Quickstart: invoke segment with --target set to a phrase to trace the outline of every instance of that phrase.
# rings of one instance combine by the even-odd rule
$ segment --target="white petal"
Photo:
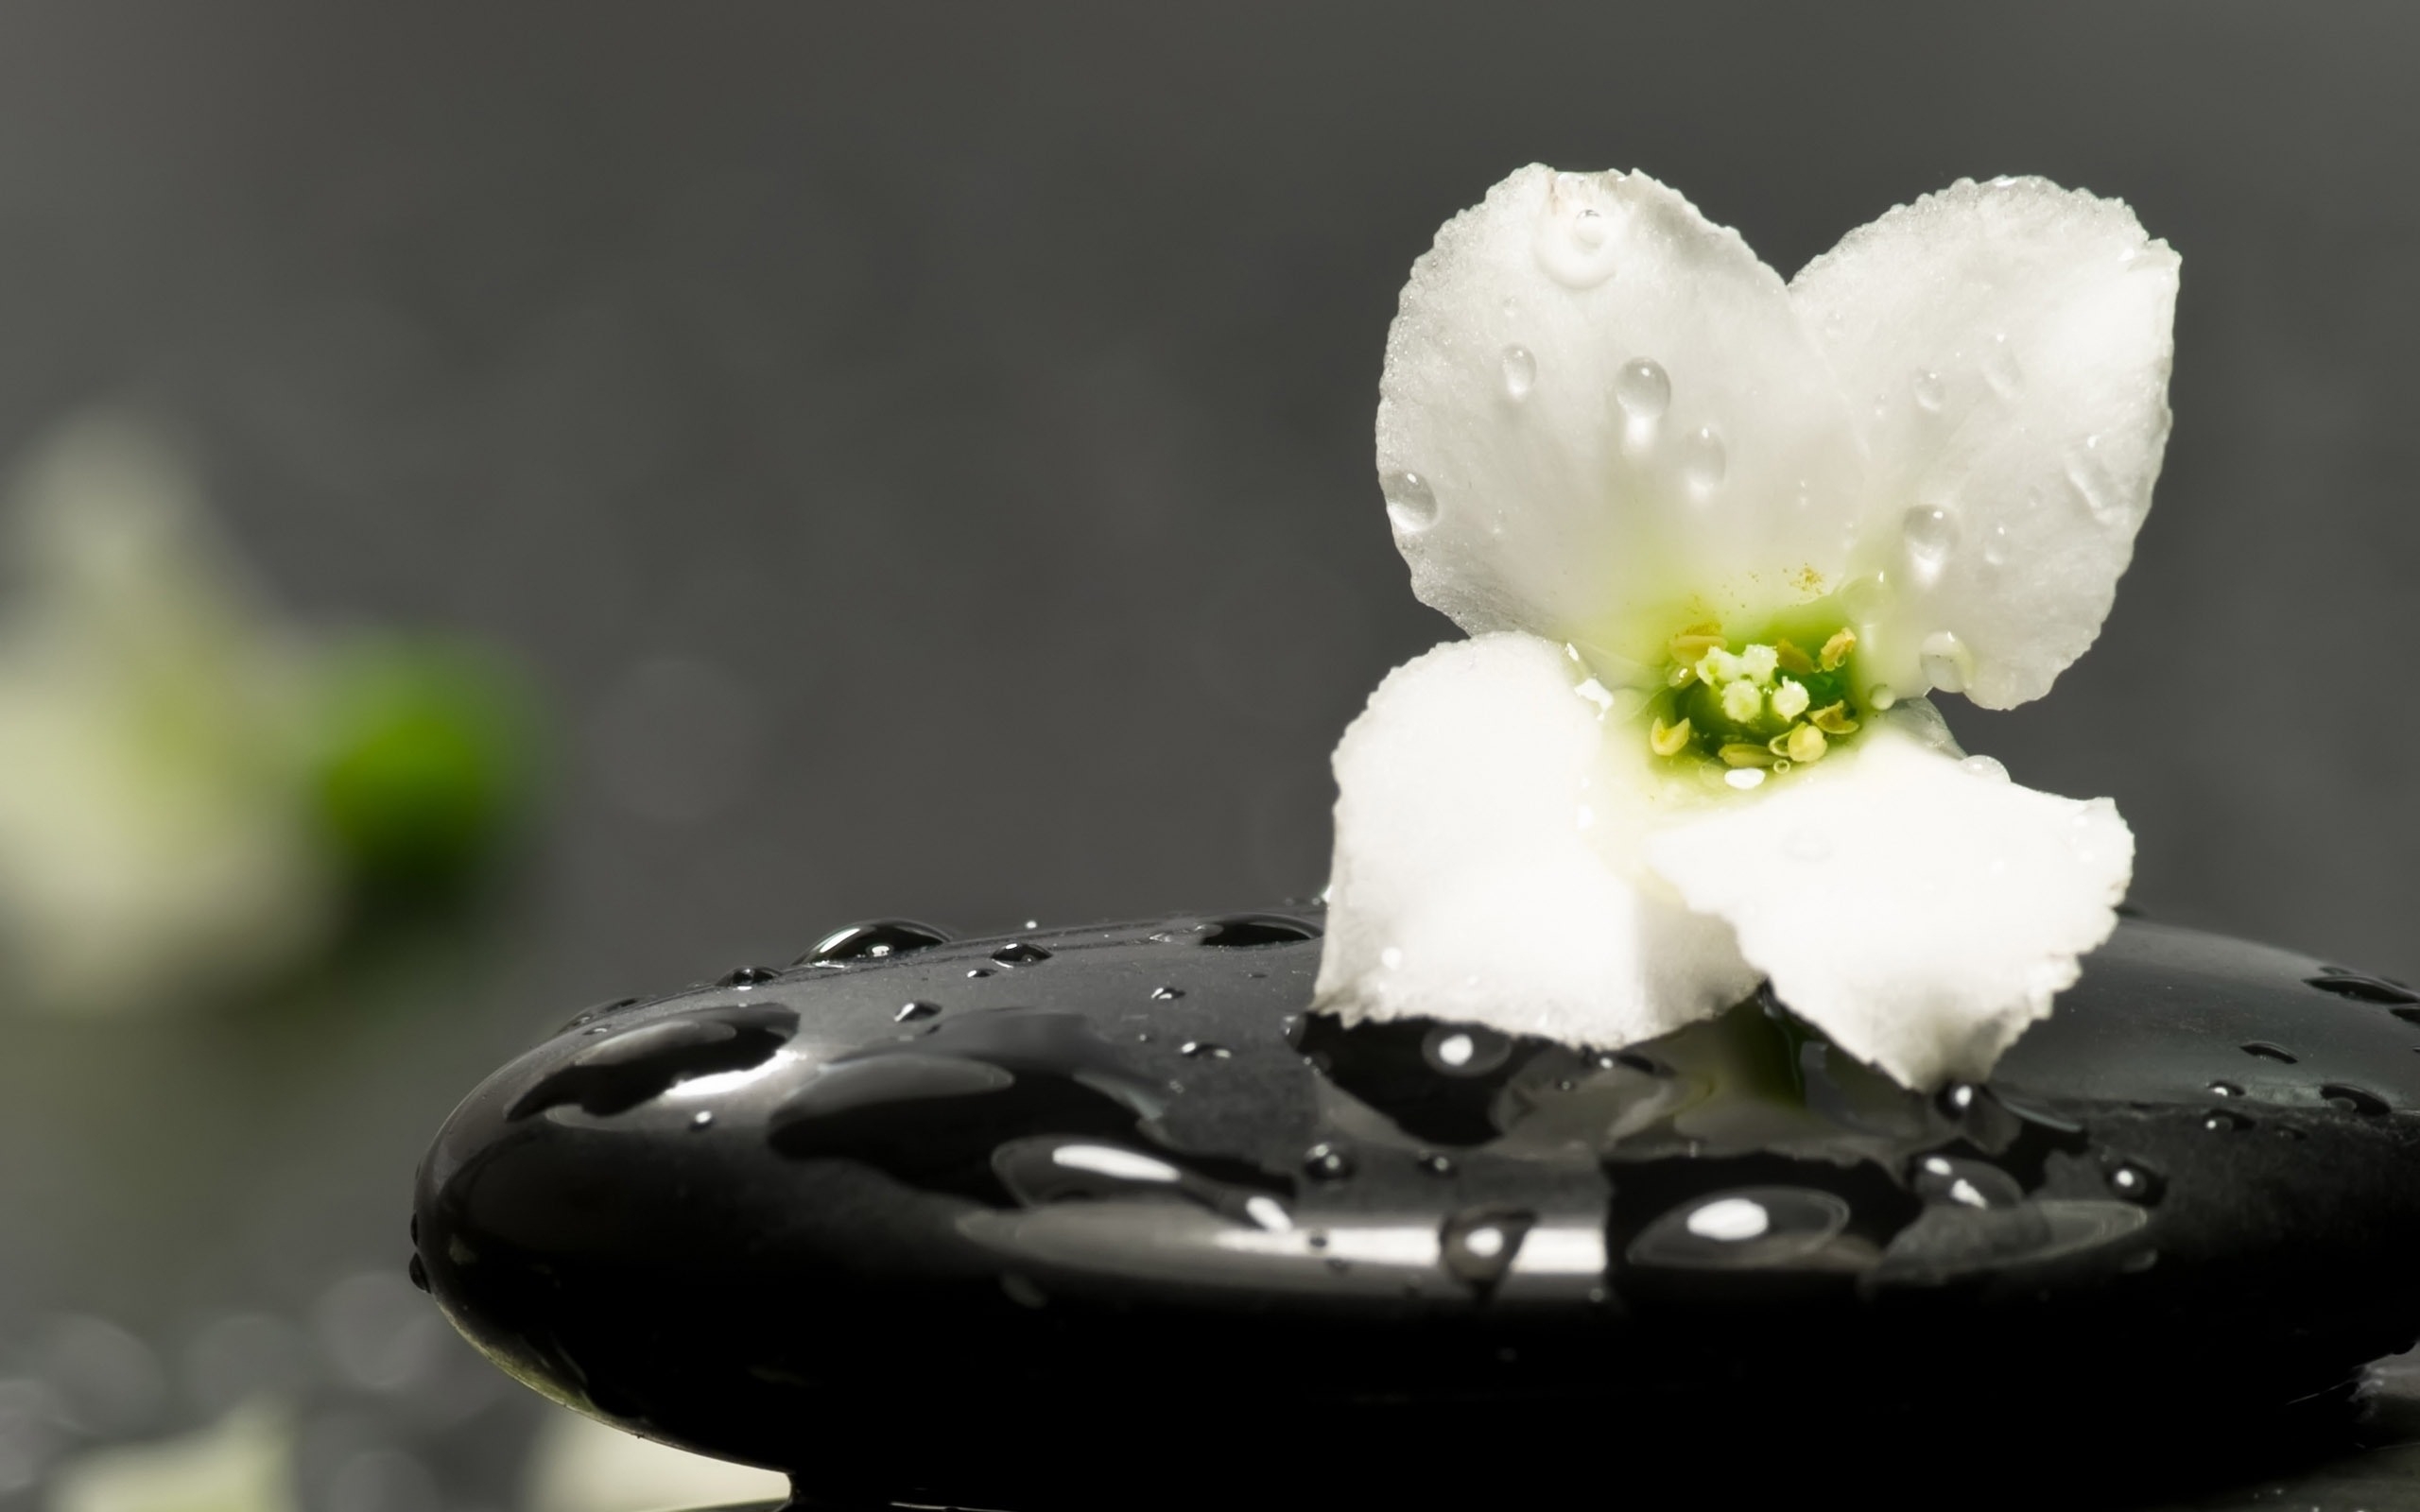
[[[1634,845],[1645,827],[1644,785],[1620,777],[1608,750],[1642,745],[1636,727],[1619,715],[1600,726],[1597,705],[1577,691],[1563,651],[1532,637],[1506,632],[1439,647],[1390,674],[1337,747],[1336,855],[1316,1003],[1349,1019],[1434,1016],[1584,1044],[1629,1044],[1718,1011],[1752,992],[1759,976],[1741,960],[1727,924],[1689,912],[1655,879],[1639,875]]]
[[[1381,485],[1419,595],[1473,632],[1515,627],[1653,663],[1671,631],[1706,615],[1750,622],[1838,587],[1866,493],[1855,428],[1830,371],[1800,324],[1785,284],[1730,230],[1714,226],[1682,197],[1641,174],[1561,175],[1533,164],[1494,187],[1484,203],[1450,220],[1413,268],[1389,337],[1376,429]]]
[[[1647,844],[1649,862],[1696,907],[1731,922],[1746,958],[1769,975],[1780,999],[1848,1051],[1912,1087],[1985,1075],[1994,1060],[2078,976],[2078,957],[2108,937],[2132,870],[2133,836],[2108,799],[2072,800],[2015,786],[1987,758],[1962,759],[1892,718],[1876,723],[1838,755],[1766,788],[1766,796],[1661,832]]]
[[[1862,672],[1904,694],[1935,684],[1997,709],[2036,698],[2097,637],[2148,507],[2170,425],[2167,397],[2179,260],[2165,243],[2149,240],[2125,204],[2030,179],[1962,183],[1893,211],[1855,232],[1799,274],[1790,292],[1834,367],[1865,435],[1874,488],[1861,565],[1887,573],[1890,592],[1876,597],[1859,649]],[[1929,678],[1923,662],[1928,637],[1936,654]]]

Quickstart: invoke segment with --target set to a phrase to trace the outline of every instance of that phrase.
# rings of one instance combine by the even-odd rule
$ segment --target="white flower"
[[[1988,758],[1963,759],[1922,695],[1938,688],[2000,709],[2037,697],[2097,637],[2146,510],[2165,443],[2177,259],[2120,205],[2031,179],[1959,183],[1859,229],[1788,284],[1674,192],[1639,174],[1564,175],[1532,165],[1446,225],[1415,267],[1389,338],[1376,433],[1381,487],[1418,594],[1472,633],[1392,673],[1337,749],[1337,841],[1319,1005],[1351,1018],[1434,1016],[1595,1045],[1632,1043],[1722,1010],[1769,978],[1780,999],[1846,1049],[1912,1086],[1981,1075],[2109,934],[2132,868],[2132,835],[2106,799],[2082,803],[2018,787]]]

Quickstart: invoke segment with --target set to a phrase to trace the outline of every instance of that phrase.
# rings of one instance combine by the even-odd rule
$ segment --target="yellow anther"
[[[1743,674],[1760,684],[1770,684],[1774,675],[1777,664],[1777,652],[1773,646],[1758,644],[1749,645],[1740,655],[1740,662]]]
[[[1802,676],[1812,675],[1817,669],[1815,662],[1800,648],[1787,639],[1781,639],[1773,646],[1779,669]]]
[[[1669,653],[1674,660],[1685,662],[1693,662],[1708,651],[1724,646],[1725,641],[1719,625],[1708,623],[1693,627],[1673,636],[1668,643]]]
[[[1843,627],[1827,640],[1820,654],[1822,670],[1828,672],[1838,670],[1855,649],[1857,638],[1852,630]]]
[[[1742,678],[1723,685],[1720,696],[1720,706],[1725,716],[1735,722],[1744,724],[1756,718],[1764,706],[1764,696],[1760,688],[1752,680]]]
[[[1791,730],[1786,738],[1786,754],[1789,760],[1801,765],[1810,764],[1822,759],[1828,749],[1828,743],[1824,732],[1813,725],[1800,725]]]
[[[1774,713],[1784,720],[1793,721],[1806,713],[1811,697],[1804,685],[1794,680],[1784,679],[1772,695],[1772,706]]]
[[[1853,733],[1859,728],[1859,723],[1848,714],[1845,700],[1825,707],[1809,716],[1814,726],[1829,735],[1843,736]]]
[[[1651,725],[1651,748],[1657,756],[1668,757],[1677,755],[1688,745],[1692,732],[1692,722],[1685,717],[1676,725],[1668,725],[1660,718],[1655,718]]]
[[[1737,743],[1721,746],[1717,753],[1727,765],[1736,768],[1760,768],[1772,766],[1776,759],[1773,753],[1763,747],[1752,744]]]
[[[1740,658],[1719,646],[1708,651],[1695,662],[1694,669],[1697,677],[1710,685],[1718,686],[1731,681],[1742,676]]]

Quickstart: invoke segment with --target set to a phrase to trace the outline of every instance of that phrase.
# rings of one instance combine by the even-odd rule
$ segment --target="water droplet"
[[[1513,1047],[1511,1038],[1480,1026],[1439,1025],[1429,1030],[1422,1041],[1422,1057],[1432,1069],[1455,1077],[1475,1077],[1487,1075],[1504,1065]]]
[[[1945,384],[1939,373],[1931,370],[1919,370],[1913,376],[1911,387],[1914,400],[1918,406],[1927,412],[1939,412],[1945,397]]]
[[[825,936],[793,965],[837,965],[862,959],[879,959],[947,942],[951,935],[938,927],[912,920],[892,919],[873,920],[849,925]]]
[[[1443,1178],[1455,1176],[1458,1169],[1455,1161],[1448,1156],[1435,1152],[1422,1152],[1416,1159],[1416,1164],[1421,1171],[1429,1176]]]
[[[1029,943],[1019,941],[1004,945],[991,953],[991,959],[1003,965],[1015,966],[1034,964],[1050,958],[1051,953],[1046,949]]]
[[[1407,534],[1417,534],[1430,528],[1438,519],[1439,507],[1433,490],[1427,481],[1415,472],[1403,471],[1387,473],[1381,481],[1388,514],[1395,528]]]
[[[1742,768],[1725,772],[1724,779],[1725,784],[1737,791],[1749,791],[1760,786],[1766,779],[1766,771],[1755,768]]]
[[[2351,1084],[2331,1083],[2321,1086],[2321,1095],[2327,1103],[2341,1110],[2356,1113],[2365,1117],[2386,1116],[2393,1109],[2387,1100],[2375,1092]]]
[[[2122,511],[2123,502],[2103,459],[2098,454],[2099,435],[2087,437],[2083,446],[2072,450],[2068,455],[2065,469],[2066,476],[2072,490],[2095,520],[2105,524],[2114,521]]]
[[[1692,491],[1702,497],[1711,492],[1721,484],[1727,472],[1727,452],[1719,433],[1713,426],[1703,426],[1683,439],[1681,454],[1681,469],[1684,479]]]
[[[1508,398],[1516,403],[1527,400],[1534,386],[1536,374],[1535,357],[1528,349],[1517,344],[1505,347],[1501,359],[1501,372],[1504,390]]]
[[[1784,842],[1784,851],[1790,859],[1812,863],[1822,862],[1830,858],[1833,849],[1829,837],[1820,831],[1802,826],[1789,832]]]
[[[1449,1216],[1440,1228],[1441,1258],[1449,1274],[1479,1287],[1492,1286],[1509,1271],[1536,1218],[1524,1210],[1492,1206],[1465,1210]]]
[[[2166,1178],[2155,1169],[2141,1160],[2123,1157],[2108,1160],[2103,1168],[2104,1180],[2112,1192],[2122,1198],[2145,1206],[2156,1203],[2165,1192]]]
[[[1987,565],[1995,568],[2004,566],[2013,551],[2012,534],[2006,523],[1997,523],[1993,525],[1985,538],[1981,556]]]
[[[732,971],[721,979],[720,986],[744,989],[773,981],[779,976],[778,971],[772,969],[753,966],[744,966]]]
[[[2215,1109],[2204,1116],[2202,1125],[2205,1130],[2216,1132],[2233,1132],[2244,1130],[2252,1126],[2252,1120],[2245,1116],[2227,1109]]]
[[[1188,1040],[1180,1045],[1180,1053],[1187,1057],[1198,1058],[1227,1059],[1232,1058],[1233,1052],[1228,1048],[1214,1042],[1200,1040]]]
[[[1265,914],[1237,914],[1205,921],[1201,927],[1201,945],[1215,948],[1254,948],[1299,943],[1320,937],[1320,928],[1302,919]]]
[[[424,1293],[431,1291],[431,1284],[424,1262],[417,1253],[409,1257],[406,1271],[407,1278],[415,1288]]]
[[[1877,711],[1889,711],[1897,701],[1897,694],[1889,684],[1876,683],[1868,689],[1867,701],[1872,708]]]
[[[1305,1152],[1302,1162],[1305,1173],[1319,1180],[1340,1180],[1352,1176],[1356,1169],[1356,1162],[1349,1148],[1339,1143],[1323,1142],[1313,1145]]]
[[[1571,238],[1582,248],[1592,249],[1601,247],[1609,231],[1601,212],[1592,208],[1583,208],[1574,215],[1571,225]]]
[[[1907,554],[1920,583],[1928,585],[1936,579],[1959,539],[1959,524],[1953,512],[1939,505],[1921,505],[1907,510],[1902,519],[1902,535]]]
[[[1550,277],[1570,289],[1586,289],[1602,282],[1615,272],[1610,219],[1599,205],[1598,186],[1586,176],[1562,173],[1552,181],[1536,230],[1533,247],[1538,263]]]
[[[2327,973],[2306,979],[2307,985],[2336,995],[2362,1002],[2392,1005],[2420,1005],[2420,994],[2392,980],[2332,968]]]
[[[1713,1194],[1662,1214],[1645,1228],[1626,1247],[1631,1263],[1645,1266],[1717,1269],[1741,1269],[1790,1264],[1820,1249],[1846,1227],[1852,1214],[1846,1202],[1831,1193],[1800,1187],[1756,1187]]]
[[[1962,770],[1972,776],[1990,781],[2003,782],[2010,781],[2010,774],[2004,764],[1988,755],[1978,754],[1964,758],[1958,763]]]
[[[1985,360],[1983,371],[1986,382],[1996,395],[2004,400],[2014,398],[2024,387],[2024,373],[2005,333],[1995,335],[1993,347]]]
[[[1150,1000],[1160,1002],[1171,1002],[1184,997],[1184,989],[1167,986],[1162,986],[1152,989],[1150,995]]]
[[[902,1023],[926,1019],[937,1015],[941,1010],[939,1005],[924,1001],[911,1001],[905,1004],[894,1012],[894,1022]]]
[[[1921,667],[1931,687],[1944,692],[1960,693],[1967,687],[1971,656],[1959,637],[1950,630],[1937,630],[1927,636],[1921,645]]]
[[[1671,392],[1669,378],[1664,368],[1651,358],[1638,357],[1625,364],[1617,372],[1614,386],[1616,402],[1629,416],[1638,421],[1651,421],[1661,416],[1668,406]]]
[[[994,973],[989,968],[978,968],[968,969],[964,974],[969,979],[981,979],[991,977]]]
[[[2273,1042],[2256,1040],[2243,1043],[2239,1047],[2246,1055],[2285,1064],[2292,1064],[2297,1062],[2298,1057],[2284,1048]]]
[[[2218,1096],[2231,1098],[2244,1096],[2244,1090],[2239,1084],[2221,1080],[2211,1082],[2208,1086],[2208,1091]]]
[[[701,1130],[711,1126],[715,1121],[715,1114],[710,1110],[701,1109],[693,1114],[690,1120],[690,1127],[694,1130]]]
[[[1244,1200],[1243,1207],[1246,1216],[1256,1226],[1267,1231],[1275,1232],[1289,1232],[1293,1227],[1290,1215],[1276,1198],[1264,1194],[1254,1194]]]
[[[2014,1208],[2024,1200],[2023,1190],[2014,1177],[1998,1167],[1980,1160],[1931,1153],[1917,1158],[1910,1176],[1910,1186],[1916,1195],[1929,1202],[1940,1202],[1978,1209]]]

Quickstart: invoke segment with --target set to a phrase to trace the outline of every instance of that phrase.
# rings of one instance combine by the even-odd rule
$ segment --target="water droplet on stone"
[[[2103,1168],[2104,1180],[2113,1193],[2124,1199],[2147,1206],[2158,1202],[2165,1190],[2165,1177],[2143,1161],[2128,1158],[2114,1158]]]
[[[2244,1095],[2244,1090],[2240,1085],[2221,1080],[2210,1082],[2208,1089],[2211,1092],[2221,1097],[2239,1097]]]
[[[1972,776],[1991,781],[2004,782],[2010,781],[2010,774],[2004,764],[1988,755],[1978,754],[1964,758],[1959,762],[1961,769]]]
[[[968,970],[964,974],[969,979],[981,979],[991,977],[994,973],[990,969],[977,967]]]
[[[1162,986],[1152,989],[1150,996],[1152,1001],[1163,1002],[1171,1002],[1182,998],[1184,994],[1183,989],[1167,986]]]
[[[1536,374],[1535,357],[1528,349],[1517,344],[1505,347],[1501,359],[1501,372],[1504,390],[1508,398],[1516,403],[1527,400],[1534,386]]]
[[[1451,1157],[1436,1152],[1423,1152],[1416,1158],[1416,1164],[1423,1173],[1437,1177],[1450,1177],[1457,1173],[1458,1168]]]
[[[1927,412],[1939,412],[1945,397],[1945,385],[1938,371],[1919,370],[1913,377],[1911,387],[1914,400],[1918,406]]]
[[[2249,1128],[2253,1122],[2243,1115],[2225,1109],[2216,1109],[2204,1116],[2202,1126],[2206,1130],[2217,1132],[2235,1132]]]
[[[2377,1093],[2351,1084],[2332,1083],[2324,1085],[2320,1091],[2323,1098],[2333,1107],[2366,1117],[2381,1117],[2392,1111],[2391,1104]]]
[[[1440,1228],[1441,1258],[1446,1269],[1460,1280],[1483,1287],[1495,1284],[1509,1271],[1530,1228],[1535,1223],[1534,1215],[1525,1211],[1499,1207],[1467,1209],[1447,1218]]]
[[[894,1022],[903,1023],[933,1017],[941,1011],[937,1004],[922,1001],[911,1001],[902,1005],[894,1014]]]
[[[1426,530],[1435,524],[1440,509],[1431,486],[1419,474],[1406,471],[1388,473],[1381,481],[1388,515],[1395,528],[1406,533],[1414,534]]]
[[[2247,1055],[2283,1064],[2295,1064],[2298,1057],[2283,1047],[2273,1042],[2256,1040],[2243,1043],[2239,1048]]]
[[[1310,1146],[1305,1155],[1302,1163],[1306,1174],[1320,1180],[1340,1180],[1353,1176],[1357,1164],[1349,1148],[1334,1142],[1322,1142]]]
[[[1910,1186],[1916,1195],[1929,1202],[1941,1202],[1977,1209],[2014,1208],[2024,1200],[2023,1189],[2010,1173],[1981,1160],[1938,1154],[1918,1157],[1910,1174]]]
[[[881,959],[947,942],[949,933],[932,925],[906,919],[878,919],[847,926],[825,936],[793,965],[836,965],[862,959]]]
[[[734,970],[722,978],[720,985],[736,988],[747,988],[773,981],[778,977],[778,971],[772,969],[753,966],[747,966]]]
[[[1003,965],[1017,966],[1035,964],[1050,958],[1051,953],[1046,949],[1029,943],[1019,941],[1004,945],[991,953],[991,959]]]
[[[1902,519],[1902,536],[1910,560],[1920,581],[1928,584],[1938,576],[1960,537],[1957,519],[1948,508],[1935,505],[1921,505],[1907,510]]]
[[[690,1127],[694,1130],[701,1130],[711,1126],[715,1121],[715,1114],[710,1110],[701,1109],[693,1114],[690,1120]]]
[[[1702,496],[1711,492],[1721,484],[1727,472],[1727,452],[1720,435],[1713,426],[1703,426],[1683,439],[1681,455],[1681,469],[1685,480],[1692,491]]]
[[[1642,421],[1651,421],[1661,416],[1668,406],[1671,393],[1669,377],[1660,364],[1651,358],[1639,357],[1628,362],[1618,370],[1615,382],[1615,396],[1621,408],[1632,418]]]
[[[1230,1059],[1233,1053],[1229,1048],[1213,1042],[1201,1040],[1188,1040],[1180,1045],[1180,1053],[1188,1057],[1197,1058]]]
[[[1423,1057],[1432,1069],[1455,1077],[1475,1077],[1487,1075],[1501,1067],[1509,1057],[1514,1045],[1509,1037],[1479,1026],[1439,1025],[1428,1032],[1422,1042]]]

